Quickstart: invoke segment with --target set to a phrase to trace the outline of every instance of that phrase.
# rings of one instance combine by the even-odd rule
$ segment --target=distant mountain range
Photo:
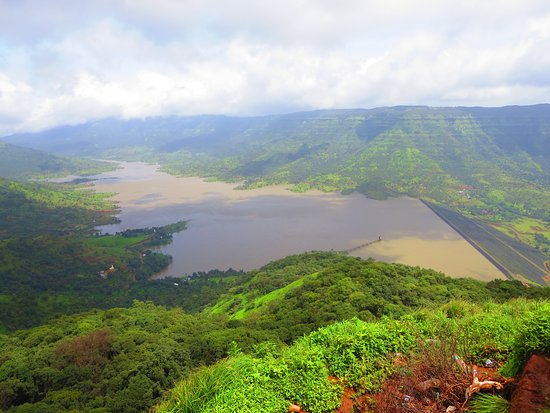
[[[74,126],[63,126],[36,133],[27,133],[8,136],[2,139],[12,143],[58,153],[81,155],[87,153],[96,154],[101,150],[132,146],[147,146],[161,152],[170,152],[185,149],[226,156],[245,152],[262,144],[291,140],[296,143],[330,142],[344,137],[366,144],[398,132],[421,139],[437,136],[441,139],[455,138],[461,143],[473,143],[459,138],[472,135],[491,142],[500,153],[511,154],[522,151],[536,158],[550,155],[550,103],[530,106],[510,106],[498,108],[467,107],[443,108],[416,106],[403,106],[371,109],[327,110],[268,116],[248,117],[233,117],[210,115],[186,117],[157,117],[127,120],[105,119]]]
[[[169,172],[176,174],[209,176],[222,180],[241,180],[246,188],[279,183],[294,184],[294,190],[300,191],[315,188],[328,191],[337,190],[345,192],[359,191],[375,199],[402,194],[434,200],[475,215],[483,215],[500,220],[525,215],[550,221],[550,104],[532,106],[435,108],[419,106],[404,106],[372,109],[328,110],[269,116],[249,117],[204,116],[182,117],[160,117],[131,120],[106,119],[75,126],[64,126],[37,133],[12,135],[3,139],[12,143],[66,155],[85,155],[158,162]]]

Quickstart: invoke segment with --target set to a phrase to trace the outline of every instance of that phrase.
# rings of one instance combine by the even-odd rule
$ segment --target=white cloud
[[[543,39],[550,39],[550,14],[549,14],[541,18],[537,18],[533,19],[528,22],[528,27],[531,31],[535,33]]]
[[[456,105],[497,105],[548,102],[550,97],[550,4],[541,0],[475,1],[409,0],[364,1],[290,0],[268,1],[235,0],[225,6],[214,0],[134,0],[130,1],[98,0],[93,2],[53,1],[23,0],[18,2],[0,2],[0,30],[6,34],[0,41],[0,133],[36,129],[110,116],[127,118],[172,114],[224,113],[229,114],[257,114],[319,108],[362,107],[403,104]]]

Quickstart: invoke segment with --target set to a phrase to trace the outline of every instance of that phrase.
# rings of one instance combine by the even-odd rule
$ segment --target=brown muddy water
[[[174,235],[172,244],[161,248],[162,252],[173,255],[173,262],[160,276],[179,276],[212,269],[252,269],[288,255],[314,250],[348,250],[381,237],[382,241],[354,251],[351,255],[436,269],[452,276],[466,276],[487,280],[505,276],[452,229],[418,200],[407,198],[395,198],[384,201],[370,200],[359,194],[344,195],[315,191],[299,194],[287,190],[285,186],[275,186],[252,190],[234,190],[235,185],[221,182],[204,182],[200,177],[179,178],[157,171],[156,166],[133,162],[122,162],[122,169],[99,175],[94,187],[99,191],[118,193],[114,197],[120,204],[120,224],[99,227],[102,231],[112,233],[126,229],[166,225],[183,219],[189,220],[188,229]]]

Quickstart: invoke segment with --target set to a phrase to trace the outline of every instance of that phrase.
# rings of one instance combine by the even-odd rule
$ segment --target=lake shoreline
[[[348,250],[382,236],[384,242],[358,249],[351,255],[431,268],[455,277],[466,276],[482,279],[503,278],[502,274],[454,230],[418,200],[408,197],[391,198],[383,201],[369,199],[358,193],[347,194],[327,193],[316,190],[299,193],[290,191],[286,184],[247,190],[234,190],[236,183],[210,182],[198,177],[178,177],[158,170],[158,165],[132,162],[120,162],[122,169],[99,175],[94,184],[97,191],[118,193],[112,198],[119,203],[121,223],[102,229],[111,233],[131,228],[160,226],[181,220],[189,221],[188,229],[175,235],[172,244],[161,248],[161,252],[174,256],[173,263],[159,276],[180,276],[194,272],[232,268],[247,270],[260,267],[273,260],[310,250],[341,251]]]

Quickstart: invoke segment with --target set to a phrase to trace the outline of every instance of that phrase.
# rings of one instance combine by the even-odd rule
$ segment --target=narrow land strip
[[[527,277],[531,281],[544,284],[544,276],[546,272],[544,268],[544,262],[546,258],[541,252],[526,245],[520,244],[515,240],[509,238],[502,234],[494,234],[490,230],[480,223],[462,216],[455,212],[441,206],[433,204],[423,199],[423,203],[467,241],[479,252],[506,276],[511,279],[515,279],[519,275]],[[536,261],[541,261],[539,265]]]

